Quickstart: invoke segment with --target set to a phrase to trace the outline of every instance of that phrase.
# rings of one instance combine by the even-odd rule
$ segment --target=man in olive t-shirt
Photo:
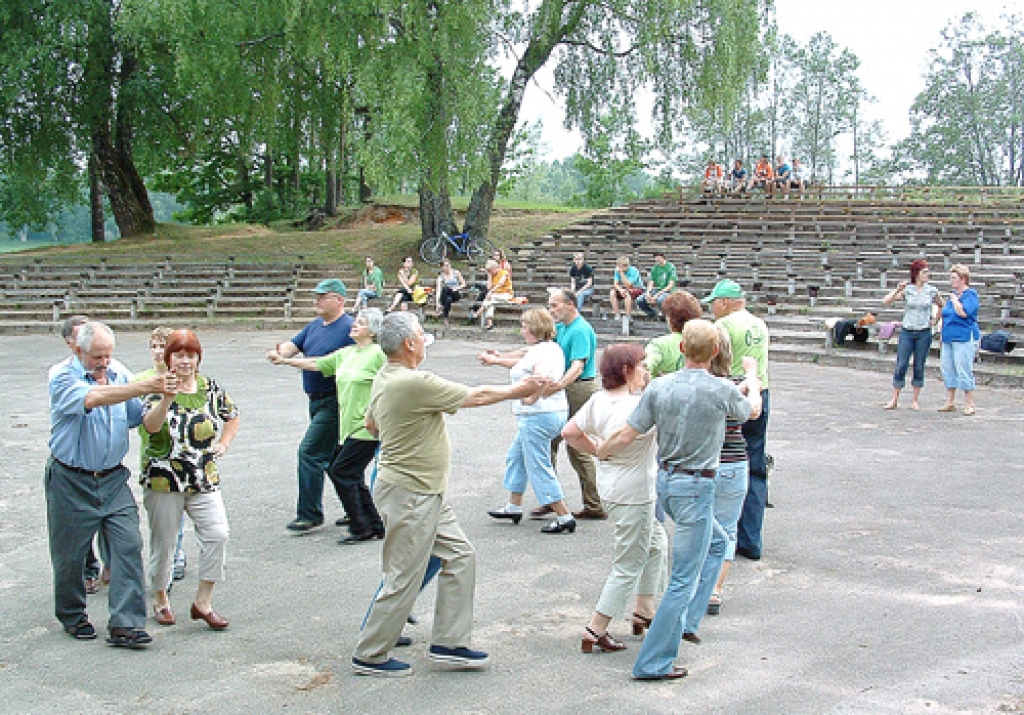
[[[470,649],[475,581],[475,551],[459,525],[445,496],[450,472],[450,445],[443,417],[465,407],[474,407],[539,394],[551,380],[529,376],[515,385],[467,387],[417,369],[425,356],[424,333],[414,313],[402,312],[389,315],[377,340],[389,360],[374,380],[365,422],[367,429],[380,438],[381,448],[374,499],[385,526],[382,560],[383,586],[378,592],[353,654],[352,667],[360,675],[398,676],[411,674],[410,665],[390,657],[415,600],[431,555],[441,558],[432,640],[428,655],[431,660],[462,668],[481,668],[489,661],[486,653]]]
[[[747,356],[754,357],[758,363],[758,378],[761,386],[762,410],[759,418],[746,421],[741,428],[746,441],[749,464],[749,485],[737,529],[737,555],[756,561],[762,557],[762,535],[764,515],[768,497],[767,488],[766,428],[770,410],[768,368],[769,333],[765,322],[747,311],[743,291],[736,282],[727,279],[719,282],[702,302],[711,305],[717,323],[725,328],[729,334],[733,355],[732,374],[742,374],[742,359]]]

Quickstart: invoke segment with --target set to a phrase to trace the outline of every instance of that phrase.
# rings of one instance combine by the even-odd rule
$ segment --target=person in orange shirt
[[[751,189],[758,187],[764,188],[768,196],[772,195],[774,184],[774,171],[771,163],[767,155],[762,155],[754,169],[750,184]]]
[[[715,162],[713,158],[709,160],[705,170],[702,184],[702,188],[705,193],[709,193],[716,194],[721,192],[725,176],[723,167]]]

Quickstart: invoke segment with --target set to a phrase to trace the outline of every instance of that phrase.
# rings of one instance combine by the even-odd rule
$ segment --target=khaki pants
[[[382,553],[383,585],[375,600],[355,648],[354,657],[364,662],[379,663],[387,661],[417,598],[431,554],[439,557],[443,563],[437,578],[437,593],[431,644],[454,648],[470,646],[473,616],[473,600],[475,585],[475,550],[466,537],[444,495],[419,494],[378,479],[374,489],[374,501],[386,527]]]
[[[584,508],[593,511],[601,511],[602,507],[597,488],[596,465],[592,456],[582,453],[567,445],[568,457],[573,468],[576,472],[580,481],[583,504]],[[584,405],[597,390],[596,380],[577,380],[566,387],[565,391],[569,406],[568,415],[569,419]],[[551,441],[551,449],[552,465],[557,465],[557,459],[558,447],[562,440],[560,436]]]

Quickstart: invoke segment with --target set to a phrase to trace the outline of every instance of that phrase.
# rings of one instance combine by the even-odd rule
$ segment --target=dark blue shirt
[[[306,325],[291,341],[307,357],[318,357],[330,354],[343,347],[354,344],[350,334],[353,318],[345,312],[339,318],[326,326],[322,319],[318,318]],[[319,371],[302,371],[304,391],[308,394],[319,393],[336,393],[336,383],[334,377],[326,377]]]

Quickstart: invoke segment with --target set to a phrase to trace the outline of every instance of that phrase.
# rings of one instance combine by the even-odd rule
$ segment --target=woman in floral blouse
[[[170,581],[177,535],[183,512],[187,512],[192,520],[201,547],[198,590],[190,611],[192,620],[204,620],[213,630],[224,630],[230,623],[213,610],[211,601],[214,584],[225,578],[225,551],[229,529],[219,484],[220,479],[216,460],[228,450],[240,427],[237,408],[225,391],[214,381],[197,373],[203,355],[200,342],[191,330],[176,330],[167,337],[164,356],[165,365],[178,376],[178,391],[174,396],[150,395],[145,402],[143,424],[150,435],[141,478],[151,531],[150,577],[154,595],[154,616],[159,624],[169,626],[175,623],[166,588]]]

